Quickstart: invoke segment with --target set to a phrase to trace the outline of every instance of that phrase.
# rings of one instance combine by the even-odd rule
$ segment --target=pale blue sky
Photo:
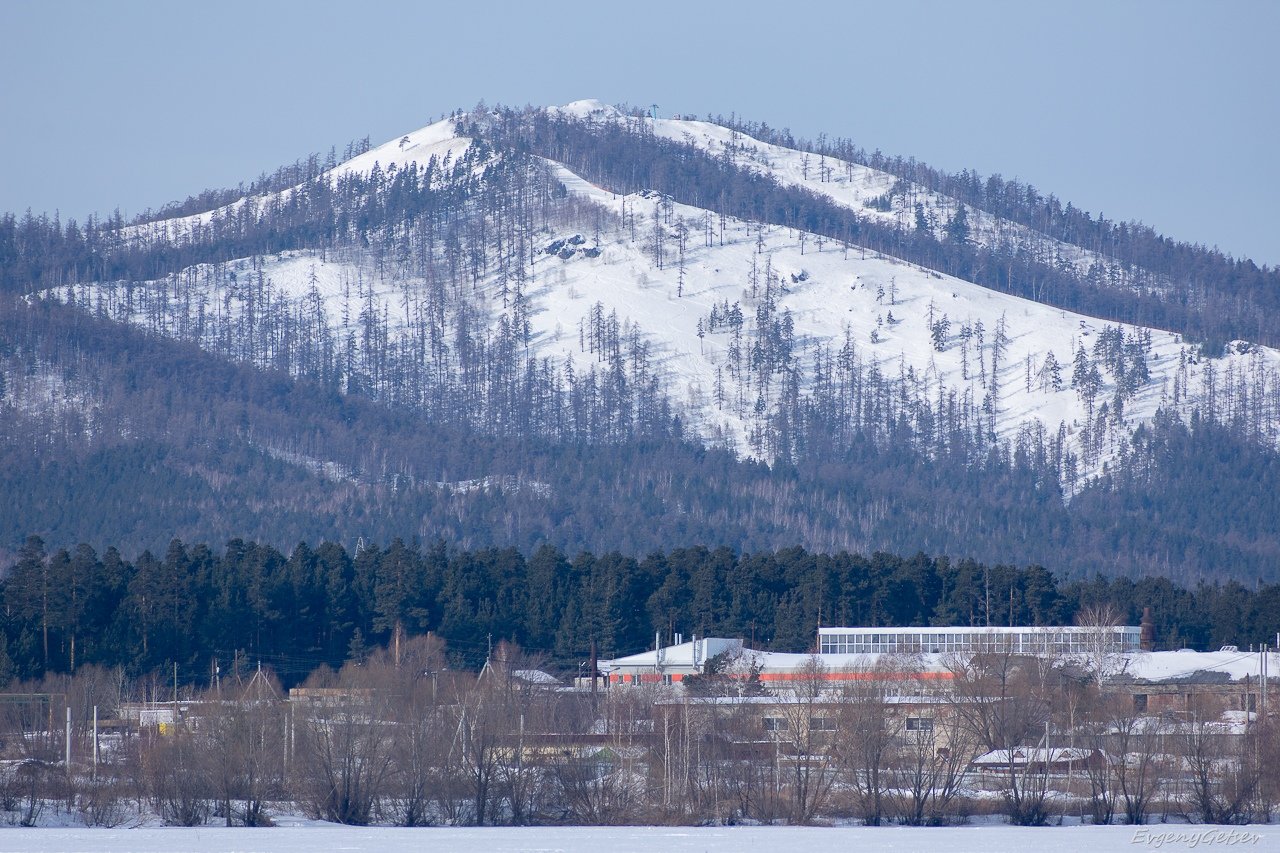
[[[1275,265],[1280,262],[1280,166],[1274,153],[1280,122],[1280,2],[779,2],[488,3],[112,2],[0,0],[0,210],[60,210],[64,218],[120,208],[127,216],[210,187],[233,186],[303,156],[368,134],[376,144],[422,125],[443,112],[477,103],[546,104],[585,98],[659,106],[661,113],[735,113],[804,135],[848,136],[867,148],[917,157],[937,167],[1016,176],[1108,219],[1141,219],[1167,234]]]

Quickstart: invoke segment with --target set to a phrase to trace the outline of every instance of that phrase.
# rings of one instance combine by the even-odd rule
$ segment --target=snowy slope
[[[377,166],[386,171],[392,168],[401,169],[413,164],[424,166],[434,158],[439,163],[455,161],[469,148],[473,140],[455,134],[455,120],[445,119],[389,141],[340,164],[323,175],[332,183],[349,174],[368,174]],[[211,211],[123,228],[120,237],[126,241],[154,241],[163,240],[179,242],[195,228],[207,225],[215,219],[239,215],[246,205],[251,205],[255,214],[262,211],[274,200],[287,200],[295,190],[289,189],[277,193],[241,199]]]
[[[705,121],[677,118],[666,119],[646,117],[642,119],[658,137],[695,146],[719,158],[727,153],[736,165],[770,176],[783,185],[803,187],[867,217],[905,229],[915,228],[915,204],[920,203],[936,237],[943,237],[943,229],[960,205],[956,200],[911,182],[899,182],[897,176],[862,165],[763,142],[740,132]],[[1053,239],[1022,225],[968,206],[967,213],[972,240],[982,246],[1030,249],[1049,265],[1069,265],[1084,275],[1095,265],[1104,274],[1121,279],[1125,274],[1124,269],[1096,252]],[[622,112],[597,100],[581,100],[556,109],[564,114],[578,118],[603,121],[622,119]],[[869,206],[871,202],[900,185],[901,193],[894,195],[888,211]]]
[[[565,287],[545,287],[537,296],[547,309],[538,316],[544,342],[556,343],[556,327],[573,329],[586,307],[598,300],[656,337],[663,346],[671,370],[690,400],[705,400],[714,384],[716,367],[724,362],[725,334],[712,334],[699,341],[697,323],[718,301],[741,302],[744,311],[754,310],[754,301],[744,292],[752,261],[762,245],[774,271],[786,279],[779,304],[794,315],[797,333],[812,346],[825,342],[839,349],[847,331],[865,361],[879,363],[882,372],[896,375],[902,368],[913,368],[928,388],[964,388],[972,383],[962,376],[962,352],[955,344],[938,353],[932,345],[926,319],[930,303],[955,326],[982,323],[991,336],[1003,317],[1010,342],[1000,381],[1006,394],[997,430],[1007,438],[1032,415],[1054,429],[1060,421],[1079,428],[1085,417],[1083,405],[1071,391],[1025,393],[1024,360],[1031,357],[1035,374],[1049,350],[1065,365],[1080,342],[1087,344],[1102,323],[879,256],[848,253],[804,234],[807,247],[801,250],[801,233],[731,219],[722,245],[691,250],[683,296],[677,297],[676,269],[656,270],[637,247],[619,242],[606,247],[600,260],[565,263],[554,257],[540,260],[541,282],[563,275]],[[563,169],[559,175],[569,189],[618,210],[624,205],[654,206],[654,202],[633,195],[615,198]],[[1155,362],[1170,375],[1182,343],[1174,334],[1154,336]],[[744,428],[741,418],[704,408],[705,417],[740,436]],[[1134,418],[1149,416],[1160,402],[1159,387],[1151,387],[1133,410]],[[706,217],[703,210],[676,204],[676,214],[698,223]],[[572,345],[561,354],[575,358]],[[870,343],[874,329],[880,343]]]
[[[1078,472],[1084,477],[1097,472],[1117,450],[1126,433],[1165,407],[1188,408],[1203,402],[1206,389],[1243,382],[1266,393],[1280,382],[1280,351],[1240,343],[1224,358],[1200,362],[1176,333],[1123,327],[998,292],[900,261],[787,229],[730,219],[647,193],[615,196],[554,163],[549,165],[568,191],[609,212],[598,236],[590,226],[545,235],[547,249],[576,234],[581,242],[535,254],[527,284],[533,354],[581,372],[599,361],[585,341],[592,314],[616,315],[626,336],[639,336],[658,354],[667,393],[702,437],[763,456],[750,442],[758,397],[771,404],[778,387],[736,388],[726,377],[730,332],[706,330],[714,306],[737,305],[746,317],[754,316],[768,277],[780,312],[790,313],[801,367],[811,367],[817,355],[848,351],[859,364],[892,378],[904,377],[917,397],[937,401],[952,393],[972,409],[988,404],[997,436],[1010,440],[1026,429],[1064,432],[1068,446],[1080,451],[1079,436],[1097,422],[1099,406],[1113,399],[1116,379],[1104,373],[1093,405],[1069,386],[1074,354],[1082,347],[1088,352],[1107,326],[1118,327],[1126,339],[1143,339],[1150,378],[1124,403],[1122,415]],[[408,328],[425,284],[353,252],[326,256],[288,252],[219,265],[193,267],[176,276],[130,288],[107,283],[58,291],[86,308],[214,348],[201,320],[242,312],[244,287],[255,286],[301,315],[323,317],[336,328],[337,318],[367,310],[384,319],[393,338]],[[885,190],[894,178],[862,167],[840,165],[832,182],[804,178],[803,153],[766,145],[704,122],[649,119],[657,134],[691,140],[713,152],[725,144],[783,181],[805,185],[852,207]],[[332,175],[454,156],[470,143],[453,135],[453,122],[440,122],[372,150],[334,169]],[[494,324],[505,309],[492,279],[475,288],[475,301]],[[613,111],[595,102],[577,102],[561,109],[576,116],[613,117]],[[141,227],[178,234],[193,217]],[[1045,368],[1051,352],[1060,367],[1061,386],[1055,391]],[[677,261],[677,232],[686,232],[683,270]],[[250,352],[240,357],[267,363],[271,354]],[[1077,263],[1091,262],[1087,253],[1069,246]],[[991,372],[998,337],[1002,343],[997,371]],[[946,321],[942,336],[930,325]],[[664,243],[660,264],[654,242]]]

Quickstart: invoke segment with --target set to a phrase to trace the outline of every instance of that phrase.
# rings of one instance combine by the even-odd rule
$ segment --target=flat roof
[[[1262,654],[1255,652],[1128,651],[1117,655],[1109,680],[1115,682],[1177,683],[1202,679],[1208,674],[1223,673],[1230,682],[1238,682],[1247,677],[1255,681],[1260,677]],[[817,659],[828,673],[875,671],[882,661],[893,663],[902,660],[902,655],[891,653],[838,653],[814,654],[761,651],[744,648],[739,641],[733,641],[741,654],[754,661],[764,673],[802,673]],[[654,651],[599,663],[602,669],[631,671],[641,668],[652,669],[656,663]],[[947,672],[952,655],[940,653],[915,654],[915,664],[923,673]],[[669,671],[693,665],[691,655],[680,659],[666,658],[663,668]],[[1280,653],[1272,652],[1267,655],[1269,671],[1280,671]],[[891,665],[885,672],[894,672]]]
[[[954,626],[922,626],[918,627],[822,627],[818,629],[820,635],[845,634],[907,634],[932,633],[995,634],[1050,632],[1080,633],[1097,631],[1096,627],[1084,626],[965,627]],[[1140,626],[1108,626],[1108,630],[1117,630],[1127,632],[1140,632]]]

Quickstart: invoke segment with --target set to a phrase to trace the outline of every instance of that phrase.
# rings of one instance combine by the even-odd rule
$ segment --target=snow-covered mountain
[[[905,229],[915,227],[917,204],[931,233],[940,238],[961,205],[957,200],[865,165],[763,142],[740,132],[707,121],[679,118],[642,118],[645,125],[655,136],[691,145],[753,171],[770,176],[781,184],[805,188],[868,217]],[[1124,269],[1097,252],[1048,238],[1020,224],[975,209],[967,212],[970,238],[983,246],[1006,245],[1035,247],[1049,264],[1068,266],[1085,275],[1096,266],[1103,275],[1124,275]],[[618,121],[624,117],[620,110],[595,100],[582,100],[556,109],[564,114],[591,121]]]
[[[1220,357],[1207,358],[1175,332],[1110,322],[1013,296],[841,240],[676,202],[657,191],[618,194],[593,184],[560,162],[535,158],[556,190],[556,214],[519,232],[518,245],[505,245],[498,229],[468,239],[496,242],[496,259],[467,263],[464,250],[447,261],[468,266],[447,288],[414,253],[449,254],[446,242],[385,229],[383,239],[352,243],[341,250],[297,248],[189,266],[163,278],[137,282],[100,281],[51,291],[85,308],[263,366],[302,370],[295,350],[326,346],[353,371],[374,374],[375,349],[428,353],[461,374],[471,337],[490,345],[514,335],[527,362],[561,381],[645,357],[654,388],[701,439],[769,460],[789,451],[778,433],[779,412],[800,410],[800,403],[862,406],[877,395],[924,432],[963,429],[1014,445],[1030,436],[1055,445],[1068,494],[1120,452],[1134,429],[1164,410],[1206,409],[1226,421],[1238,416],[1255,421],[1259,440],[1276,444],[1280,351],[1235,340]],[[864,217],[906,229],[923,227],[942,240],[961,203],[865,166],[769,144],[705,121],[628,116],[596,101],[579,101],[550,111],[577,121],[625,123],[637,132],[684,143],[788,186],[803,187]],[[336,167],[320,180],[333,187],[352,176],[390,181],[406,170],[428,171],[427,187],[463,181],[481,185],[507,154],[478,145],[460,129],[487,116],[453,117],[398,137]],[[1124,276],[1124,268],[1091,250],[1046,237],[1020,224],[971,208],[966,211],[968,238],[979,245],[1017,245],[1081,275]],[[218,221],[261,219],[296,200],[302,186],[197,215],[127,227],[118,237],[127,245],[184,244]],[[837,386],[876,383],[876,394]],[[272,324],[270,316],[292,317],[290,324]]]
[[[454,133],[454,122],[440,121],[375,147],[339,164],[325,173],[325,180],[332,185],[349,175],[367,175],[376,168],[383,171],[419,167],[445,172],[469,150],[472,140]],[[269,214],[272,206],[290,201],[299,190],[295,187],[280,192],[244,198],[210,211],[124,227],[118,235],[125,244],[150,245],[166,241],[179,243],[191,240],[199,231],[219,219],[226,220],[241,216],[259,218]]]

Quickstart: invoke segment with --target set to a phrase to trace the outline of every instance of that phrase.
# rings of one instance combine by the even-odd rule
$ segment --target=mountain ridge
[[[461,113],[369,149],[290,188],[175,219],[88,230],[91,263],[60,272],[72,280],[47,288],[34,273],[14,315],[50,303],[201,347],[212,356],[392,409],[426,428],[499,441],[454,470],[416,464],[402,437],[377,465],[324,449],[301,420],[255,408],[235,446],[307,473],[302,504],[323,505],[325,490],[356,492],[384,510],[400,495],[422,511],[397,522],[424,535],[443,518],[432,489],[459,503],[459,535],[473,535],[480,518],[462,506],[505,505],[504,534],[592,545],[623,520],[702,512],[688,532],[751,548],[799,541],[821,548],[928,550],[1000,560],[997,550],[1080,570],[1071,548],[1112,508],[1154,548],[1154,563],[1128,545],[1116,564],[1126,573],[1195,551],[1191,575],[1234,565],[1249,573],[1266,562],[1274,529],[1260,521],[1242,538],[1223,535],[1218,516],[1163,526],[1123,500],[1183,475],[1205,449],[1177,437],[1189,427],[1205,442],[1221,432],[1237,458],[1276,449],[1278,413],[1277,351],[1239,338],[1217,352],[1176,332],[1094,317],[1020,297],[1019,289],[1076,287],[1105,299],[1173,299],[1185,286],[1124,264],[852,162],[754,140],[734,128],[636,115],[580,101],[563,109]],[[596,448],[569,488],[582,492],[608,453],[648,446],[674,460],[689,438],[745,459],[707,480],[645,491],[644,481],[672,476],[647,470],[637,455],[605,476],[640,503],[642,516],[591,512],[558,492],[567,486],[527,454],[498,465],[500,442],[535,442],[550,459],[569,459],[560,448]],[[105,427],[81,410],[100,402],[77,391],[76,379],[97,366],[39,357],[44,342],[13,330],[8,348],[8,414],[30,428],[43,406],[64,410],[66,441],[88,443]],[[1017,543],[1015,529],[1067,528],[1073,516],[1081,530],[1050,536],[1053,545]],[[1005,288],[984,286],[992,270],[1030,274]],[[573,532],[542,520],[548,511],[582,515]],[[214,481],[235,492],[234,476],[206,458]],[[1152,460],[1175,446],[1183,456],[1153,474]],[[1222,475],[1252,492],[1250,477],[1231,468]],[[169,442],[157,421],[145,440]],[[254,418],[276,423],[256,438]],[[724,513],[732,505],[744,513],[741,526]],[[892,483],[895,469],[919,482]]]
[[[783,377],[745,372],[740,358],[728,362],[726,352],[758,345],[766,330],[751,321],[762,305],[791,325],[796,359],[862,359],[880,373],[898,372],[918,386],[916,397],[958,396],[970,422],[983,424],[993,440],[1013,440],[1023,428],[1065,433],[1058,454],[1077,455],[1058,464],[1069,497],[1079,481],[1098,474],[1136,425],[1149,422],[1159,408],[1176,408],[1185,415],[1201,404],[1216,408],[1215,378],[1205,375],[1195,349],[1178,335],[1056,310],[880,253],[849,259],[851,244],[842,240],[838,265],[823,236],[730,218],[709,209],[677,204],[659,193],[611,194],[551,160],[552,177],[567,193],[604,209],[613,225],[602,246],[598,217],[589,257],[563,254],[572,229],[529,253],[523,322],[529,325],[527,349],[578,371],[591,370],[599,361],[584,341],[592,313],[616,312],[623,332],[630,323],[663,358],[665,388],[703,437],[769,460],[777,459],[776,443],[758,438]],[[322,298],[331,323],[353,310],[338,304],[344,287],[365,276],[380,283],[356,290],[368,310],[396,317],[387,329],[411,327],[410,289],[425,289],[425,281],[357,262],[336,269],[321,256],[291,253],[259,264],[239,258],[229,274],[201,267],[179,274],[213,283],[210,303],[234,298],[237,272],[252,266],[291,303]],[[662,138],[693,139],[695,130],[712,156],[745,156],[753,167],[820,190],[846,207],[880,218],[904,214],[866,208],[894,179],[859,166],[874,183],[866,193],[844,179],[809,180],[796,162],[808,154],[764,144],[708,123],[638,118]],[[430,174],[446,171],[454,152],[466,152],[473,143],[446,119],[386,143],[326,172],[328,182],[385,168],[388,174],[423,165]],[[1235,342],[1212,366],[1276,393],[1280,351]],[[153,311],[147,292],[168,287],[163,280],[144,283],[140,306],[121,305],[112,293],[81,295],[99,311],[131,323]],[[218,211],[169,223],[150,223],[125,240],[180,240],[184,226],[209,224]],[[621,121],[625,114],[594,101],[580,101],[552,111],[587,121]],[[1104,260],[1083,249],[1068,259],[1059,241],[1048,242],[1054,263],[1093,270]],[[968,241],[1000,241],[1002,222],[976,211]],[[713,310],[722,302],[727,313],[746,312],[746,321],[735,320],[734,341],[726,344]],[[156,328],[163,332],[196,324],[190,311]],[[950,203],[933,196],[923,216],[937,221]],[[176,303],[203,308],[200,296],[184,288]],[[490,296],[480,310],[499,323],[502,313]],[[725,409],[725,382],[738,384],[736,404]],[[1014,243],[1027,244],[1033,238],[1020,225],[1012,229]],[[1089,364],[1063,374],[1086,359],[1111,365],[1091,374]],[[494,155],[485,153],[467,174],[478,175]],[[1105,362],[1097,346],[1102,334],[1111,338]],[[799,393],[808,392],[820,377],[799,380]],[[853,164],[813,163],[819,173]],[[486,287],[500,291],[506,284],[489,278]],[[1129,388],[1134,373],[1144,374],[1139,387]],[[1267,436],[1273,443],[1280,432],[1270,423]],[[1115,423],[1097,416],[1105,408]],[[954,222],[959,204],[945,217]],[[286,200],[297,188],[276,194]]]

